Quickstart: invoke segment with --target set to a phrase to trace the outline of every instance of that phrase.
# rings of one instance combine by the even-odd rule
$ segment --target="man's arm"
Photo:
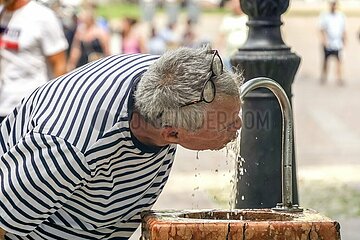
[[[41,38],[40,42],[41,46],[43,52],[46,57],[46,61],[51,69],[52,77],[57,77],[66,73],[66,51],[68,47],[68,43],[64,35],[63,29],[61,23],[52,10],[48,9],[43,9],[42,17],[39,25],[41,33]]]
[[[320,32],[320,41],[322,46],[326,47],[327,45],[327,36],[325,30],[321,29]]]
[[[327,14],[323,13],[319,16],[319,23],[318,28],[319,26],[320,41],[321,45],[325,47],[327,46],[327,30],[326,30],[328,25],[327,20]]]
[[[66,73],[66,53],[65,51],[61,51],[61,52],[55,54],[47,57],[47,61],[48,61],[51,67],[52,71],[53,77],[57,77],[62,75]]]
[[[4,240],[5,238],[5,236],[6,232],[2,229],[0,227],[0,240]]]

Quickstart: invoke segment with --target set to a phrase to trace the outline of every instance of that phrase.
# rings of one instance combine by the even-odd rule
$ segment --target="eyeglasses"
[[[205,82],[201,92],[200,99],[189,102],[185,104],[180,105],[180,108],[194,104],[201,102],[211,103],[215,98],[216,92],[215,84],[213,80],[214,76],[218,77],[219,76],[223,73],[223,63],[219,54],[217,50],[211,50],[210,54],[213,54],[210,68],[211,74],[210,78]]]

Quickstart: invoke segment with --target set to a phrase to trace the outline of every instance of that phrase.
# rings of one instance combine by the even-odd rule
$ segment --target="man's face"
[[[337,3],[335,2],[331,2],[330,5],[331,12],[335,12],[337,8]]]
[[[204,123],[202,127],[194,132],[179,129],[179,144],[184,147],[188,149],[195,150],[218,150],[224,147],[228,143],[233,140],[237,137],[238,131],[241,128],[242,122],[239,114],[241,105],[240,100],[233,98],[229,98],[222,100],[217,100],[209,104],[208,110],[206,114]]]
[[[8,6],[14,2],[16,1],[14,0],[0,0],[0,5],[2,5],[6,7]]]

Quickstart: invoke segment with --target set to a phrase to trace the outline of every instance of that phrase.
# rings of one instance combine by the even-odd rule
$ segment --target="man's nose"
[[[242,120],[240,116],[239,115],[235,122],[234,127],[237,129],[235,130],[239,130],[242,126]]]
[[[234,131],[234,132],[239,130],[242,126],[242,121],[240,117],[237,117],[237,118],[232,124],[228,126],[228,131]]]

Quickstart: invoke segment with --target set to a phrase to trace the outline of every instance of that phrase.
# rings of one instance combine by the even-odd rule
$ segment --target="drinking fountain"
[[[241,86],[240,95],[242,101],[246,95],[253,90],[261,87],[269,89],[276,97],[279,103],[282,115],[282,161],[281,159],[282,167],[282,203],[278,203],[277,206],[272,209],[274,210],[279,211],[296,212],[303,210],[292,202],[293,197],[293,193],[292,188],[293,187],[292,180],[293,169],[292,160],[293,152],[292,154],[293,138],[293,117],[291,105],[289,100],[285,92],[281,86],[275,81],[269,78],[263,77],[259,77],[250,80],[246,82]]]
[[[241,87],[241,100],[251,91],[258,88],[267,88],[275,95],[279,103],[282,114],[282,193],[282,202],[270,209],[243,209],[221,210],[179,210],[145,211],[141,214],[142,218],[142,240],[162,240],[166,239],[181,240],[195,240],[204,239],[233,240],[237,239],[246,240],[286,240],[340,240],[340,226],[338,222],[334,221],[312,209],[304,209],[293,203],[292,179],[293,169],[292,159],[293,125],[293,118],[291,105],[283,88],[275,81],[269,78],[263,77],[258,77],[245,82]]]

